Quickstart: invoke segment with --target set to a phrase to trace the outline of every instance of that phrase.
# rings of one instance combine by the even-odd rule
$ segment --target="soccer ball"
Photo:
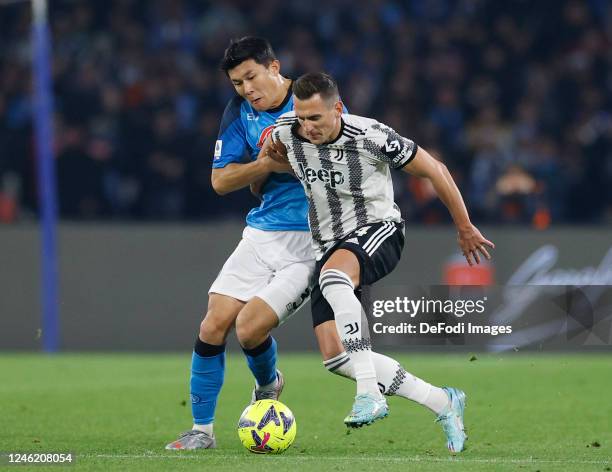
[[[243,446],[251,452],[261,454],[278,454],[283,452],[292,444],[295,439],[297,427],[293,414],[287,406],[277,400],[260,400],[248,406],[241,415],[238,425],[238,434]]]

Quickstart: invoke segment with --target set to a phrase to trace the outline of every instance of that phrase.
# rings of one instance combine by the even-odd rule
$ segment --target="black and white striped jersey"
[[[383,221],[401,222],[401,214],[395,202],[390,168],[401,169],[413,159],[418,148],[412,140],[402,137],[391,128],[373,119],[347,114],[342,115],[341,131],[336,141],[316,146],[297,134],[298,121],[293,111],[279,117],[272,135],[275,141],[279,140],[286,146],[290,164],[303,186],[309,203],[309,222],[317,259],[321,258],[327,250],[359,227]]]

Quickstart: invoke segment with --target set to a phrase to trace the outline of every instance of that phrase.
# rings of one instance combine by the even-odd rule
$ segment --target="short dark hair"
[[[299,100],[305,100],[310,98],[317,93],[326,101],[335,101],[339,100],[339,96],[338,85],[331,75],[321,72],[315,73],[308,73],[301,76],[293,83],[292,88],[293,93]]]
[[[224,54],[219,67],[226,73],[246,60],[252,59],[257,63],[267,67],[273,61],[277,59],[269,41],[263,38],[250,36],[246,36],[238,39],[232,39]]]

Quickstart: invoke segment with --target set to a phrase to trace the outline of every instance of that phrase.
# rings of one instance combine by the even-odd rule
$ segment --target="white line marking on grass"
[[[421,456],[391,456],[387,457],[383,456],[364,457],[360,456],[333,456],[293,455],[288,456],[274,455],[274,460],[301,460],[305,461],[316,460],[339,461],[354,460],[376,462],[384,462],[388,461],[395,462],[418,463],[479,463],[502,464],[583,464],[606,465],[610,464],[611,460],[579,460],[575,459],[561,460],[556,459],[522,458],[513,459],[509,458],[484,458],[450,457],[446,458]],[[170,454],[166,455],[160,454],[79,454],[78,458],[123,459],[203,459],[203,455],[197,453],[186,455],[177,451],[176,455]],[[236,455],[218,454],[213,453],[207,456],[212,459],[229,460],[240,458]],[[243,457],[255,457],[249,455]]]

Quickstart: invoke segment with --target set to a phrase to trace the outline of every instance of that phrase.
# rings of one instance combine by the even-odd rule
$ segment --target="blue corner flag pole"
[[[58,272],[56,238],[57,210],[56,179],[53,151],[52,108],[53,110],[50,71],[50,60],[51,42],[47,19],[47,0],[32,0],[33,15],[32,34],[32,70],[34,81],[34,113],[38,178],[42,252],[41,256],[42,274],[42,326],[43,348],[44,352],[54,352],[58,350],[59,344],[58,282]]]

